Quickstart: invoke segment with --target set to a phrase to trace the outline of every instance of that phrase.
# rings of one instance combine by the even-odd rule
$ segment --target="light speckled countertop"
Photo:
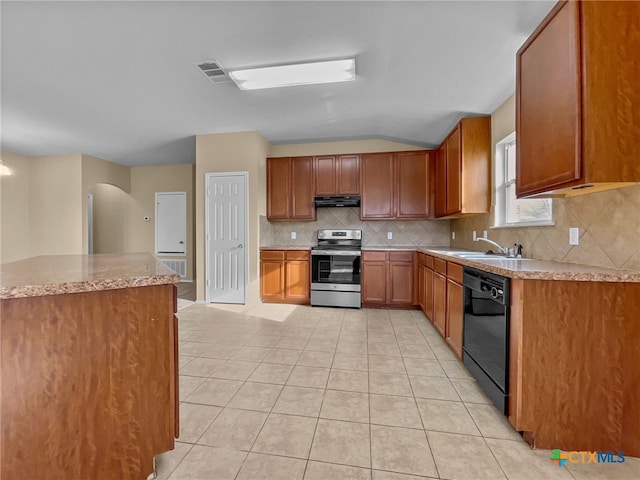
[[[623,270],[610,269],[592,266],[553,261],[526,258],[520,259],[497,256],[493,259],[473,259],[456,257],[450,252],[460,252],[465,250],[446,247],[418,247],[416,251],[428,254],[449,261],[516,279],[545,280],[585,281],[608,282],[625,282],[640,283],[640,272]]]
[[[310,250],[312,246],[310,245],[276,245],[272,246],[261,246],[260,248],[261,252],[263,250]]]
[[[586,265],[582,265],[556,261],[533,259],[529,258],[517,259],[500,256],[490,259],[474,259],[457,257],[451,252],[473,252],[469,250],[437,246],[367,246],[362,247],[362,251],[416,251],[429,254],[435,257],[516,279],[548,280],[585,281],[640,283],[640,272],[634,271],[610,269]],[[287,245],[285,246],[277,246],[261,247],[261,250],[271,249],[276,250],[292,250],[309,249],[310,246]]]
[[[0,265],[0,299],[19,298],[115,289],[176,283],[181,280],[178,275],[149,253],[134,253],[130,254],[72,255],[40,256]]]

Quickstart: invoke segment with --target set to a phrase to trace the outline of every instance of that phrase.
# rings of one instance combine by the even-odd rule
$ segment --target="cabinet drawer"
[[[281,250],[265,250],[260,252],[260,259],[263,260],[284,260],[284,256],[285,252]]]
[[[426,266],[426,255],[423,253],[418,252],[417,254],[418,264],[421,266]]]
[[[365,261],[385,261],[386,257],[386,253],[383,251],[363,251],[362,254],[362,260]]]
[[[451,262],[447,262],[447,274],[448,278],[461,285],[463,281],[463,266],[456,263]]]
[[[409,251],[397,251],[393,252],[389,252],[389,261],[394,262],[412,262],[413,260],[413,252]]]
[[[425,261],[424,265],[428,268],[433,270],[434,268],[434,257],[425,254]]]
[[[291,251],[286,251],[285,254],[286,260],[299,260],[308,261],[309,259],[309,251],[303,250],[293,250]]]
[[[446,276],[447,272],[447,262],[443,260],[435,258],[434,259],[434,270],[439,273]]]

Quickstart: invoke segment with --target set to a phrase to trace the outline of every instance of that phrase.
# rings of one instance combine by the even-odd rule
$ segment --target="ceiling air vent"
[[[222,67],[218,62],[214,60],[210,60],[197,64],[198,69],[212,82],[215,84],[231,82],[231,80],[225,72]]]

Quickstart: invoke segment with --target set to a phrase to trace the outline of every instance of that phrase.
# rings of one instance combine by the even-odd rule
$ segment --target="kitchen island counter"
[[[1,441],[0,478],[109,478],[144,480],[153,470],[153,457],[174,448],[174,440],[178,435],[178,354],[175,282],[180,278],[150,254],[74,255],[36,257],[3,265],[0,302],[1,346],[0,376],[2,380],[0,420],[2,424]]]
[[[180,279],[178,275],[149,253],[124,254],[72,255],[39,256],[0,265],[0,298],[3,299],[63,294],[178,283]]]

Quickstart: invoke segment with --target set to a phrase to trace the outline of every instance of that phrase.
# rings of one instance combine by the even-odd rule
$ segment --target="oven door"
[[[354,291],[360,291],[360,269],[361,251],[338,251],[312,250],[311,261],[311,289],[321,290],[329,288],[333,290]]]

